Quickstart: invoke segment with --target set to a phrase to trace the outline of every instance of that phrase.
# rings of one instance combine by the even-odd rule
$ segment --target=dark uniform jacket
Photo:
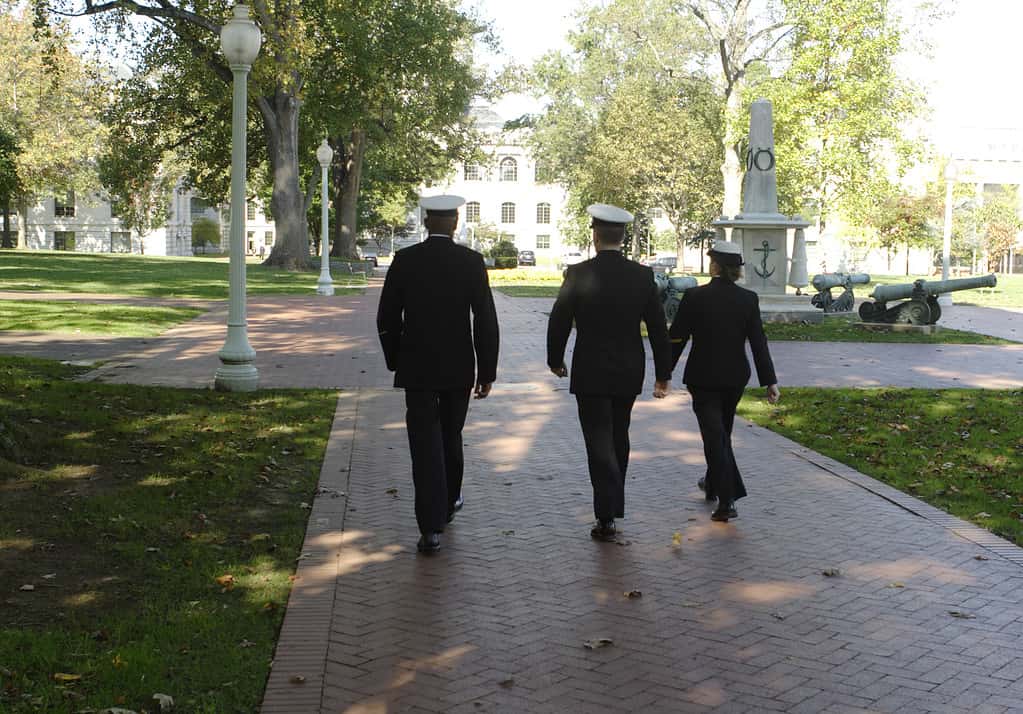
[[[767,386],[777,382],[773,364],[763,328],[757,294],[722,278],[713,278],[709,284],[686,290],[670,330],[672,342],[672,365],[676,364],[688,340],[692,337],[693,345],[685,367],[683,381],[687,386],[708,389],[742,389],[749,381],[751,372],[745,349],[745,341],[749,341],[756,366],[760,385]]]
[[[409,389],[448,390],[472,389],[474,383],[485,384],[495,382],[499,340],[497,316],[483,258],[479,253],[456,244],[447,236],[430,236],[426,241],[398,251],[387,273],[378,309],[377,326],[388,370],[395,371],[394,386]]]
[[[555,369],[562,365],[567,342],[574,322],[577,333],[570,374],[570,391],[574,394],[635,396],[642,391],[646,359],[640,328],[640,320],[645,321],[654,358],[657,380],[670,380],[670,344],[667,337],[666,322],[651,269],[627,259],[618,250],[606,250],[587,261],[569,267],[550,316],[547,335],[548,366]]]

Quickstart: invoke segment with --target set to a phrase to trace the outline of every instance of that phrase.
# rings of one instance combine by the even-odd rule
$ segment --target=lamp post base
[[[215,372],[214,388],[218,391],[242,392],[253,391],[258,388],[258,370],[250,363],[233,364],[225,363]]]
[[[322,272],[318,280],[316,291],[319,295],[329,296],[334,295],[334,287],[331,276],[327,272]]]

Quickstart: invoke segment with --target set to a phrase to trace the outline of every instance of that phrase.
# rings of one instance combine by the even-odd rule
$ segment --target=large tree
[[[17,165],[17,157],[20,152],[20,147],[12,134],[0,126],[0,209],[3,221],[2,232],[0,236],[0,248],[12,248],[17,247],[15,237],[11,231],[10,220],[12,209],[12,201],[22,192],[22,188]]]
[[[44,33],[37,33],[25,12],[8,3],[0,7],[0,128],[9,138],[4,154],[6,164],[5,199],[14,201],[21,215],[20,228],[25,229],[29,198],[41,194],[62,194],[70,190],[94,190],[96,185],[95,161],[106,136],[100,117],[107,80],[97,66],[81,58],[70,49],[70,33],[63,23],[55,23]]]
[[[469,105],[486,84],[472,64],[472,43],[476,37],[487,38],[484,26],[449,0],[355,0],[347,4],[344,13],[325,13],[322,18],[323,47],[314,64],[317,75],[345,77],[345,82],[311,82],[307,96],[309,126],[314,133],[325,134],[335,153],[331,177],[332,195],[337,215],[331,249],[333,255],[352,256],[358,229],[359,203],[364,172],[372,172],[374,184],[391,183],[391,192],[407,190],[448,173],[454,160],[467,158],[476,141],[466,116]]]

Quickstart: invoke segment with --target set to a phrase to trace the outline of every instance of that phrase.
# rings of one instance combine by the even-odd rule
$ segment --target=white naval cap
[[[420,206],[428,213],[445,214],[452,215],[456,213],[458,208],[465,204],[465,198],[455,195],[438,195],[438,196],[420,197]]]
[[[595,219],[606,223],[621,224],[631,223],[634,219],[633,214],[619,207],[607,204],[598,204],[589,205],[586,210],[589,215]]]
[[[743,265],[742,248],[738,243],[719,239],[715,239],[707,255],[718,258],[720,263],[727,265],[735,265],[739,266]]]

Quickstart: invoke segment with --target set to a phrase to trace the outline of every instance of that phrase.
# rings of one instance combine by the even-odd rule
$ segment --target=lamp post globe
[[[327,185],[328,177],[328,170],[334,154],[325,137],[316,151],[316,158],[321,167],[321,238],[320,242],[321,254],[321,272],[317,282],[317,294],[328,296],[334,294],[334,288],[329,269],[329,236],[328,193]]]
[[[944,170],[944,176],[946,183],[946,187],[942,255],[942,281],[948,281],[950,272],[950,261],[952,226],[953,198],[954,185],[958,174],[958,169],[954,161],[950,159]],[[950,293],[944,293],[938,296],[939,305],[948,306],[952,305],[952,299]]]
[[[229,307],[226,342],[218,354],[221,364],[216,373],[214,383],[216,389],[224,391],[252,391],[258,387],[258,372],[254,364],[255,352],[249,343],[247,332],[246,293],[246,270],[244,248],[246,187],[247,75],[259,52],[262,39],[261,31],[249,17],[249,8],[245,5],[236,5],[233,9],[233,16],[222,28],[220,36],[221,47],[233,75],[232,126],[232,155],[230,211]]]

